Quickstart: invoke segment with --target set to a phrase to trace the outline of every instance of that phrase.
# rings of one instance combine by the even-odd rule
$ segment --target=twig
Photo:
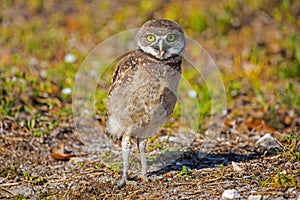
[[[1,119],[0,121],[0,135],[4,134],[3,133],[3,123]]]
[[[5,119],[12,120],[10,121],[15,121],[15,118],[12,117],[8,115],[3,115],[2,117]]]
[[[275,195],[273,194],[277,195],[281,195],[283,193],[279,191],[256,191],[257,194],[264,195],[271,195],[269,194]]]
[[[21,137],[11,137],[7,136],[3,136],[2,135],[3,139],[7,140],[20,141],[25,141],[27,140]]]
[[[204,181],[203,183],[207,183],[219,180],[220,179],[224,178],[233,174],[234,173],[229,173],[231,174],[226,174],[216,178]]]
[[[217,184],[221,184],[226,183],[228,182],[226,181],[222,182],[215,182],[206,184],[205,186],[212,186]]]
[[[67,191],[65,193],[62,198],[62,199],[66,199],[66,197],[70,190],[73,184],[71,183],[68,187]]]
[[[282,154],[280,154],[270,157],[265,158],[267,159],[271,159],[269,160],[277,159],[277,158],[282,156]]]
[[[15,196],[15,194],[10,191],[9,190],[2,187],[0,187],[0,189],[10,194],[10,195]]]
[[[15,182],[11,183],[5,183],[0,185],[0,187],[7,187],[16,186],[22,184],[22,182]]]
[[[141,192],[141,189],[139,189],[137,190],[131,194],[130,193],[129,198],[133,197],[135,195],[140,192]]]
[[[96,172],[92,172],[77,174],[71,176],[63,179],[52,179],[48,180],[49,183],[64,182],[74,179],[79,178],[86,175],[98,175],[103,174],[103,171],[98,171]]]
[[[175,183],[174,185],[178,186],[191,185],[196,185],[199,183],[195,182],[186,182],[182,183]]]

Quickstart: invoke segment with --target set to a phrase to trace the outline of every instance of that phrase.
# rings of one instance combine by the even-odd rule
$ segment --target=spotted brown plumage
[[[163,125],[166,119],[171,115],[177,100],[176,94],[181,74],[182,53],[184,49],[185,43],[183,32],[179,25],[172,21],[160,19],[147,21],[138,32],[138,49],[125,54],[121,60],[117,63],[110,88],[107,102],[108,118],[106,130],[112,137],[122,139],[123,167],[123,176],[121,181],[118,186],[120,187],[124,186],[127,180],[128,164],[131,143],[130,142],[131,138],[136,138],[141,157],[142,169],[142,176],[146,177],[146,148],[147,138],[155,134],[159,128]]]

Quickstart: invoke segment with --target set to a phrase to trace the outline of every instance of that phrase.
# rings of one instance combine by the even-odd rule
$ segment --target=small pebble
[[[227,189],[229,190],[225,190],[222,195],[222,199],[237,199],[241,197],[239,193],[234,189]]]
[[[268,133],[267,132],[264,136],[257,140],[258,141],[254,144],[262,146],[268,149],[277,148],[281,149],[282,147],[277,139],[273,137]]]
[[[250,179],[252,177],[249,176],[245,176],[242,178],[246,179]]]
[[[248,195],[248,200],[261,200],[262,199],[262,195],[250,195],[249,197]]]
[[[242,168],[237,165],[233,160],[232,162],[233,170],[238,172],[243,170],[242,169]]]

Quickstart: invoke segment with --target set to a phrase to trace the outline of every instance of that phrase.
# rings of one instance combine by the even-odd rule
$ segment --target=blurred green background
[[[155,18],[164,18],[174,20],[182,26],[186,34],[199,42],[211,55],[221,70],[227,95],[228,107],[236,110],[237,115],[246,113],[238,106],[241,99],[250,103],[242,108],[246,110],[261,109],[265,112],[278,113],[283,109],[299,113],[300,101],[300,1],[294,0],[212,0],[208,1],[182,0],[175,1],[147,0],[138,1],[94,0],[75,0],[71,1],[47,0],[2,0],[0,6],[0,118],[17,121],[14,130],[27,129],[36,136],[49,133],[55,126],[65,121],[69,121],[72,116],[72,90],[76,73],[84,59],[93,48],[102,41],[114,34],[130,29],[140,27],[145,21]],[[195,82],[194,86],[199,94],[201,121],[209,115],[210,111],[209,94],[205,85]],[[96,105],[99,110],[98,114],[100,118],[105,113],[104,100],[105,94],[98,92]],[[192,79],[195,75],[186,70],[184,73]]]

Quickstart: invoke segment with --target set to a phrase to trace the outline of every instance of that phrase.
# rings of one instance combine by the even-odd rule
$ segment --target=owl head
[[[184,33],[181,27],[176,23],[174,21],[162,19],[157,19],[153,20],[150,20],[145,23],[138,32],[137,37],[137,45],[144,53],[149,54],[161,60],[167,59],[175,55],[181,55],[184,50],[185,44],[185,38]]]

